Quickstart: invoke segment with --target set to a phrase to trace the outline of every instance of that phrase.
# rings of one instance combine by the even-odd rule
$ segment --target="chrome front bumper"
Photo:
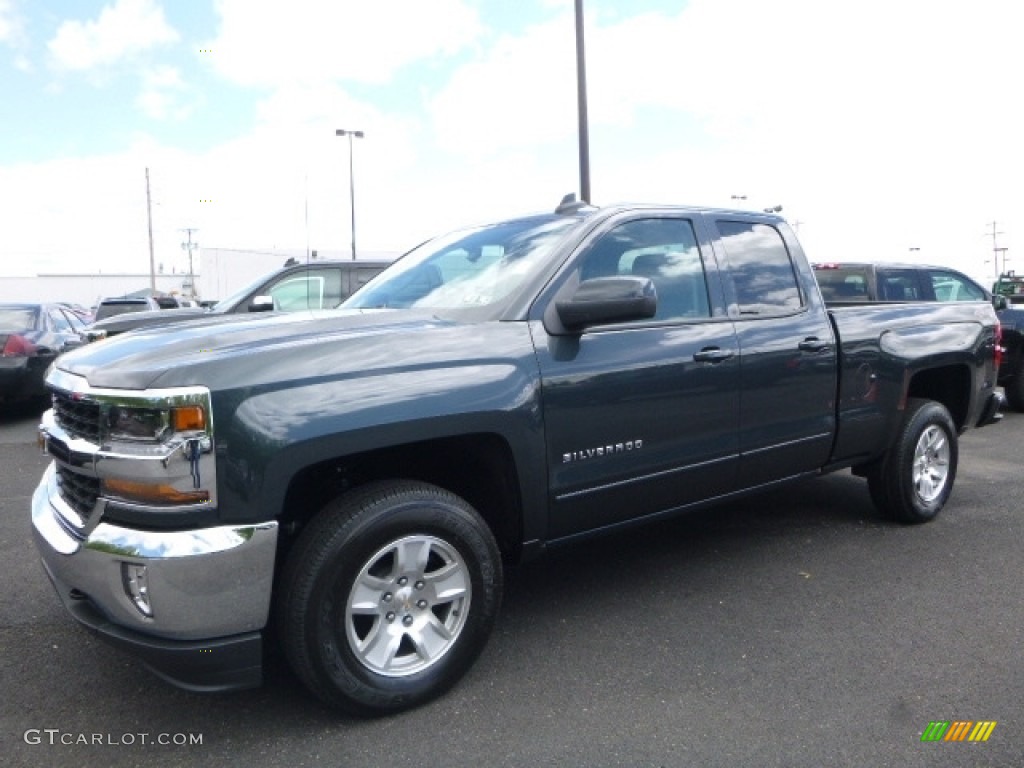
[[[72,514],[58,491],[54,464],[49,465],[32,498],[33,536],[45,567],[66,606],[85,600],[112,625],[160,639],[196,641],[258,631],[266,625],[269,611],[278,529],[276,521],[255,525],[214,527],[182,531],[140,531],[101,522],[83,538],[70,532],[65,522]],[[126,566],[145,566],[151,617],[136,608],[127,583]]]

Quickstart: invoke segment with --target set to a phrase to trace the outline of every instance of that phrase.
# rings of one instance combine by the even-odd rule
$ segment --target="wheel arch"
[[[965,365],[948,365],[918,371],[912,375],[907,388],[906,397],[932,400],[941,403],[949,412],[958,431],[962,431],[966,428],[971,405],[972,377],[970,368]]]
[[[409,479],[429,483],[454,493],[474,507],[490,528],[505,559],[514,562],[520,558],[524,534],[524,503],[520,473],[510,444],[499,434],[483,432],[436,438],[389,446],[354,454],[323,459],[303,466],[292,475],[286,489],[279,521],[285,534],[281,545],[286,548],[297,532],[333,498],[374,481],[389,479]]]

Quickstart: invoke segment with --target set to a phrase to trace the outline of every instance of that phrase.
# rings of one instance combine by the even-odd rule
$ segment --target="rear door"
[[[730,315],[734,318],[740,354],[739,449],[739,479],[742,487],[751,487],[817,469],[828,461],[835,427],[837,352],[832,328],[814,280],[812,271],[789,230],[772,218],[760,221],[709,215],[718,234]]]
[[[571,285],[573,279],[635,274],[652,279],[658,293],[658,312],[655,319],[590,328],[578,336],[549,336],[539,318],[532,323],[542,382],[542,398],[551,492],[549,537],[556,538],[672,509],[728,491],[735,485],[739,391],[739,351],[731,319],[726,314],[714,256],[699,218],[645,213],[611,219],[583,246],[563,285]]]

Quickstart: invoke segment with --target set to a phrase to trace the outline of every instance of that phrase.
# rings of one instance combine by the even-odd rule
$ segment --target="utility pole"
[[[152,214],[150,187],[149,168],[145,169],[148,230],[150,266],[150,275],[151,291],[155,293],[156,289],[156,280],[154,248],[153,237]]]
[[[199,247],[198,242],[193,242],[192,237],[193,233],[199,230],[195,228],[186,228],[181,231],[187,232],[187,241],[182,243],[181,247],[188,252],[189,265],[190,293],[191,298],[196,298],[195,282],[193,258],[193,251]]]
[[[995,280],[998,280],[1000,276],[999,263],[999,256],[1000,250],[997,239],[998,235],[1003,234],[1003,231],[997,231],[997,222],[993,221],[991,224],[991,232],[989,233],[992,239],[992,243],[994,270],[994,274]]]

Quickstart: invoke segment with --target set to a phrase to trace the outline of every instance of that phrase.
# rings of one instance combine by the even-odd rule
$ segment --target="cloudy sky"
[[[552,208],[564,193],[579,190],[573,2],[569,0],[288,0],[0,0],[0,274],[149,270],[145,169],[150,173],[155,255],[168,271],[188,264],[181,245],[188,227],[203,247],[349,250],[349,143],[335,129],[364,130],[354,149],[358,251],[402,251],[428,237],[466,224]],[[596,204],[631,201],[761,208],[780,204],[813,259],[901,259],[949,264],[986,280],[994,274],[992,231],[1012,266],[1024,270],[1024,90],[1021,86],[1024,4],[1016,0],[688,0],[585,0],[592,199]]]

